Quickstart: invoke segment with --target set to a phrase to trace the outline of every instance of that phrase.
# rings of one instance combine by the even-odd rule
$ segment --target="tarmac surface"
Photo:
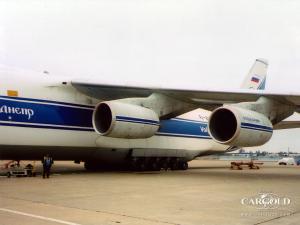
[[[55,162],[52,176],[48,179],[43,179],[39,173],[37,177],[19,178],[13,178],[0,177],[0,225],[53,225],[57,224],[80,225],[113,225],[117,224],[136,225],[157,225],[180,224],[184,225],[219,224],[260,224],[264,225],[279,224],[300,224],[300,166],[279,166],[274,163],[267,162],[258,170],[251,170],[247,168],[240,170],[231,170],[229,161],[195,160],[190,163],[190,169],[185,171],[136,172],[116,171],[87,172],[83,169],[83,165],[77,165],[70,162]],[[37,172],[41,169],[39,165]]]

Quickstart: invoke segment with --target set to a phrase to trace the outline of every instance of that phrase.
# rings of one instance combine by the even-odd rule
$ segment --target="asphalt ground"
[[[184,225],[219,224],[261,224],[265,225],[276,224],[300,224],[300,166],[279,166],[274,163],[266,163],[258,170],[251,170],[247,168],[240,170],[230,170],[230,161],[204,160],[195,160],[190,163],[190,169],[185,171],[136,172],[124,171],[109,171],[89,172],[85,171],[82,164],[78,165],[71,162],[55,162],[52,175],[49,179],[42,179],[40,162],[36,162],[38,175],[34,177],[18,178],[14,177],[10,178],[0,177],[0,225],[66,224],[73,225],[99,225],[126,224],[135,225],[180,224]]]

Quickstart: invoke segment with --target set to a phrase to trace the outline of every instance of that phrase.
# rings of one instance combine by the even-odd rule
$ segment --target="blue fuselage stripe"
[[[33,128],[58,129],[66,130],[89,131],[94,131],[92,123],[92,117],[94,106],[90,106],[77,104],[45,100],[13,97],[0,96],[0,125],[3,126],[28,127]],[[147,124],[158,126],[160,127],[156,135],[165,136],[210,139],[211,138],[208,132],[208,125],[206,121],[200,121],[177,118],[166,120],[156,121],[147,119],[122,116],[116,116],[118,121]],[[268,132],[272,132],[272,128],[265,126],[246,123],[242,123],[242,127],[246,129],[251,129]]]
[[[92,128],[92,118],[93,110],[90,108],[78,107],[78,105],[68,105],[64,103],[63,105],[55,105],[51,103],[46,105],[44,100],[43,103],[31,100],[29,103],[27,99],[21,102],[21,98],[15,101],[5,99],[1,96],[0,103],[0,121],[16,122],[20,123],[35,124],[49,124],[61,126],[88,127]]]
[[[3,126],[26,127],[35,128],[56,129],[86,131],[94,131],[92,124],[92,117],[94,106],[83,105],[77,104],[46,100],[25,98],[0,96],[0,125]],[[158,121],[139,118],[135,118],[123,116],[118,116],[116,120],[125,122],[149,124],[151,125],[160,126],[157,135],[175,137],[204,138],[210,138],[210,137],[207,131],[207,123],[199,121],[180,119],[179,118],[167,120]]]
[[[25,98],[21,97],[17,97],[3,96],[0,95],[0,98],[9,99],[19,101],[27,101],[39,103],[58,104],[69,106],[83,107],[93,109],[96,107],[92,105],[87,105],[71,103],[58,101],[49,100],[39,99]]]
[[[92,128],[84,128],[66,127],[49,126],[43,125],[29,124],[25,124],[9,123],[4,123],[0,122],[0,125],[3,126],[8,126],[19,127],[36,128],[54,129],[62,130],[66,130],[81,131],[93,131],[94,133],[94,129]]]
[[[164,120],[160,121],[161,125],[159,131],[158,130],[158,135],[171,136],[192,137],[197,138],[207,138],[205,139],[211,138],[208,132],[207,122],[196,121],[192,121],[179,119],[175,118],[177,119]]]

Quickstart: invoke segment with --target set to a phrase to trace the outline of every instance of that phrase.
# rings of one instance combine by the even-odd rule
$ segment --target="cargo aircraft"
[[[188,169],[188,162],[199,156],[228,152],[242,147],[261,146],[270,140],[274,129],[300,128],[299,122],[288,122],[282,121],[294,113],[300,111],[300,94],[281,93],[270,93],[264,90],[268,64],[265,59],[257,59],[245,79],[240,90],[186,89],[143,86],[103,82],[45,75],[30,79],[29,73],[6,69],[0,71],[1,80],[0,89],[0,159],[27,160],[41,160],[45,154],[49,154],[56,160],[73,160],[77,162],[85,162],[85,169],[94,169],[108,165],[115,166],[128,165],[137,170],[183,169]]]

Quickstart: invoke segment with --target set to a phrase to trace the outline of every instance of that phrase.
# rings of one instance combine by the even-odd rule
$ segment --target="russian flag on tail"
[[[251,79],[252,82],[259,83],[260,79],[259,77],[253,76]]]

